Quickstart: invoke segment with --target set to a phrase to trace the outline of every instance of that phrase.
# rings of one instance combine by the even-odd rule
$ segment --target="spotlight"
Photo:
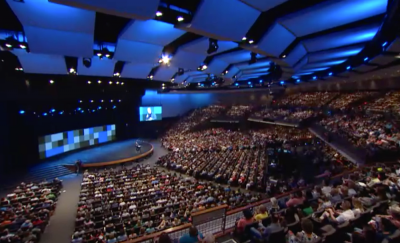
[[[366,57],[365,56],[364,61],[368,61],[368,59],[370,58]]]
[[[18,45],[21,47],[19,48],[26,49],[26,45],[22,44]]]
[[[161,60],[160,58],[159,63],[168,64],[169,64],[170,60],[170,57],[167,55],[162,55]]]
[[[163,15],[161,11],[157,11],[156,14],[157,17],[161,17]]]
[[[150,74],[149,79],[153,79],[153,75],[151,75]]]
[[[51,113],[57,111],[55,109],[51,109],[50,111]]]
[[[19,113],[20,114],[24,114],[26,112],[24,110],[20,110]]]
[[[95,101],[91,100],[89,101],[92,103]]]
[[[111,86],[113,82],[111,81],[109,81],[109,83]]]
[[[124,85],[124,82],[121,82],[121,85]]]
[[[92,67],[91,66],[91,58],[83,58],[82,61],[84,66],[88,68]]]
[[[282,86],[285,82],[284,81],[280,81],[280,83]]]
[[[204,65],[200,68],[203,70],[207,69],[207,65]]]
[[[118,100],[118,102],[121,102],[121,100]]]
[[[105,100],[101,100],[102,104],[104,101]]]
[[[99,58],[100,57],[102,56],[102,52],[101,54],[100,52],[96,54]]]
[[[65,111],[60,111],[59,113],[61,116],[64,112]]]
[[[251,85],[253,83],[249,81],[248,84],[249,85]]]
[[[181,22],[185,19],[181,16],[180,16],[177,18],[178,22]]]
[[[87,81],[88,84],[91,84],[91,81]]]
[[[101,84],[103,82],[100,80],[98,80],[98,84]]]
[[[108,58],[110,57],[110,54],[107,53],[105,56]]]
[[[113,100],[110,100],[111,103],[113,103]]]
[[[302,80],[299,79],[297,79],[296,82],[298,83]]]
[[[116,72],[118,73],[114,73],[114,77],[115,76],[119,77],[120,75],[120,73]]]
[[[175,79],[173,78],[172,77],[171,82],[174,82]]]
[[[345,69],[350,70],[351,68],[351,66],[347,66],[347,68]]]
[[[69,71],[71,73],[75,73],[76,72],[74,68],[70,68]]]
[[[315,76],[313,76],[313,80],[316,80],[318,78]]]
[[[255,42],[253,40],[249,40],[249,44],[253,44]]]
[[[116,84],[119,85],[119,82],[117,80]]]
[[[100,105],[98,108],[99,110],[103,108],[101,107]]]
[[[82,103],[84,101],[80,100],[79,103]]]
[[[388,43],[389,42],[384,42],[382,45],[382,47],[385,47]]]
[[[218,45],[218,41],[215,39],[210,38],[209,41],[209,46],[207,52],[209,54],[211,54],[217,51],[219,46]]]
[[[243,41],[247,40],[247,38],[245,37],[243,37],[242,40]]]
[[[286,58],[286,55],[282,55],[282,58]]]
[[[43,116],[47,116],[47,113],[43,113]]]
[[[235,83],[235,86],[239,86],[239,84],[237,83]]]
[[[253,64],[257,62],[257,53],[251,52],[250,54],[251,56],[251,60],[250,58],[249,64]]]
[[[49,81],[50,84],[54,84],[54,81],[52,80]]]
[[[12,48],[12,45],[8,43],[7,43],[4,45],[8,48]]]
[[[331,72],[330,71],[329,76],[332,76],[334,74]]]
[[[226,70],[225,73],[226,74],[230,71]]]
[[[259,83],[263,83],[263,80],[259,80]]]

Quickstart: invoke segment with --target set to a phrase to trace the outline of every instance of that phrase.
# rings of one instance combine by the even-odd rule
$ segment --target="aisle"
[[[59,197],[58,203],[55,211],[53,215],[50,220],[50,224],[46,227],[45,231],[42,235],[40,243],[71,243],[71,236],[74,230],[76,213],[80,190],[80,184],[82,180],[82,175],[74,174],[59,178],[63,180],[63,186],[62,191],[63,191]]]

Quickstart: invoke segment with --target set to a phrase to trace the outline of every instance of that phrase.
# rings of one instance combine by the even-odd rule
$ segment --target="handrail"
[[[90,163],[86,164],[82,164],[82,168],[98,167],[105,166],[113,165],[123,163],[128,162],[145,157],[150,154],[154,151],[154,146],[150,143],[149,143],[151,147],[150,150],[142,154],[136,156],[118,160],[106,162]]]
[[[182,225],[154,233],[147,235],[134,239],[124,242],[125,243],[138,243],[147,240],[156,238],[163,233],[167,233],[167,234],[182,230],[191,227],[192,225],[191,223],[187,223]],[[231,210],[226,213],[227,216],[230,215],[240,212],[246,209],[255,207],[260,205],[266,203],[270,202],[270,198],[269,198],[254,203],[249,205],[238,208]],[[216,207],[196,212],[191,215],[193,216],[197,216],[202,214],[211,212],[215,210],[217,210],[228,207],[227,205],[223,205]],[[310,188],[311,187],[305,187],[297,189],[281,194],[278,195],[274,198],[279,199],[285,197],[295,192]],[[358,170],[359,169],[354,169],[352,170],[343,172],[332,177],[332,179],[340,177],[346,174],[351,173]]]

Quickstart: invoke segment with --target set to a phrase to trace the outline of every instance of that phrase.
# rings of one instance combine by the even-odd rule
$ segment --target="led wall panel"
[[[39,138],[39,155],[40,159],[48,158],[57,155],[74,150],[83,148],[103,143],[112,141],[116,139],[116,127],[113,123],[112,125],[107,125],[89,128],[74,130],[53,134],[43,136]]]

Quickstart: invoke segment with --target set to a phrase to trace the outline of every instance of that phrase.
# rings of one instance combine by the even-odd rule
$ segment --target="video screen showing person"
[[[153,121],[162,120],[162,107],[160,106],[144,106],[139,108],[140,117],[140,121]]]

